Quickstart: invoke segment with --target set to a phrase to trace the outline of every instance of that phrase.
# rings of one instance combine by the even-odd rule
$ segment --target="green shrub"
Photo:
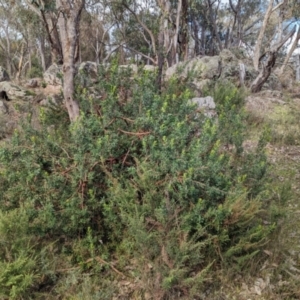
[[[78,121],[70,126],[65,110],[52,109],[43,111],[41,115],[42,130],[38,131],[24,124],[24,131],[15,133],[10,145],[0,149],[0,165],[1,175],[0,208],[4,211],[12,211],[25,206],[29,231],[42,242],[60,240],[60,255],[68,255],[73,264],[83,266],[82,273],[91,267],[97,275],[108,268],[97,268],[91,264],[86,265],[89,257],[104,256],[117,256],[121,270],[130,264],[132,270],[130,275],[140,280],[140,289],[151,294],[156,299],[170,299],[175,296],[188,299],[199,294],[203,286],[212,276],[208,273],[230,265],[240,271],[247,267],[249,260],[259,253],[276,223],[267,213],[269,202],[264,199],[267,164],[264,147],[267,136],[263,136],[254,152],[244,152],[245,127],[243,123],[243,98],[239,90],[230,88],[217,88],[214,96],[218,105],[218,119],[210,119],[197,112],[194,106],[189,104],[191,93],[175,80],[166,85],[160,94],[155,88],[155,82],[149,74],[140,75],[132,79],[128,69],[121,71],[114,65],[109,69],[99,71],[99,84],[95,87],[96,99],[85,89],[77,89],[77,98],[81,101],[82,115]]]
[[[30,68],[27,73],[27,77],[30,78],[42,77],[43,75],[43,70],[39,67],[34,66]]]
[[[26,74],[28,78],[43,77],[43,70],[41,65],[40,64],[39,60],[37,56],[33,55],[31,58],[31,67],[27,72],[27,74]]]
[[[34,283],[38,278],[36,271],[36,265],[37,263],[34,252],[32,248],[33,240],[28,233],[28,217],[24,209],[15,209],[6,213],[0,212],[0,270],[1,268],[0,277],[0,293],[1,299],[19,299],[24,296],[29,295]]]

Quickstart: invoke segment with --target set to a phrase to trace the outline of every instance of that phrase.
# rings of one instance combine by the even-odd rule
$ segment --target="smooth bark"
[[[85,5],[85,0],[74,0],[70,3],[72,1],[56,0],[56,7],[59,13],[58,22],[60,37],[62,45],[63,53],[63,75],[64,81],[63,88],[63,92],[66,105],[71,122],[76,120],[80,114],[79,104],[74,97],[74,84],[75,66],[76,46],[78,41],[79,35],[79,26],[81,13]]]
[[[270,0],[269,3],[268,8],[265,15],[262,26],[261,26],[260,30],[255,47],[254,52],[253,59],[253,63],[255,70],[259,71],[259,62],[261,55],[260,56],[262,45],[263,39],[264,37],[268,22],[272,13],[278,9],[288,1],[286,0],[284,0],[273,8],[273,0]]]
[[[259,74],[256,79],[255,79],[251,85],[251,92],[255,93],[260,91],[261,90],[264,83],[266,82],[270,75],[275,65],[276,60],[278,52],[280,49],[286,42],[289,39],[294,35],[296,30],[296,26],[295,26],[290,33],[285,36],[281,41],[272,46],[270,50],[263,55],[261,56],[260,60],[262,60],[266,58],[266,62],[262,63],[262,67]]]
[[[293,53],[298,45],[298,41],[300,40],[300,27],[298,27],[298,29],[296,37],[294,40],[292,45],[287,55],[286,56],[284,61],[281,67],[278,72],[279,77],[280,76],[282,75],[285,68]]]

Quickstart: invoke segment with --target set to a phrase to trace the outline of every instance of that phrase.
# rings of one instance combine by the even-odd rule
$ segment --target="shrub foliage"
[[[4,250],[0,254],[0,266],[6,271],[0,275],[0,290],[4,298],[23,297],[51,292],[53,296],[62,293],[68,296],[82,295],[84,287],[89,282],[89,296],[98,299],[111,299],[103,287],[109,281],[112,286],[113,277],[124,275],[138,283],[136,289],[149,294],[155,299],[195,299],[211,280],[213,272],[230,266],[241,272],[266,243],[276,221],[268,211],[270,200],[267,196],[266,185],[267,163],[264,149],[265,135],[253,151],[244,151],[243,146],[245,135],[242,92],[233,87],[218,86],[214,91],[219,116],[211,120],[189,103],[192,93],[176,80],[170,81],[159,93],[155,88],[153,74],[144,72],[133,78],[128,70],[120,71],[115,65],[107,69],[100,69],[98,83],[92,93],[78,85],[76,95],[81,102],[82,112],[80,120],[71,126],[63,108],[51,108],[40,112],[41,130],[36,130],[25,122],[22,131],[15,132],[11,142],[0,149],[0,219],[1,243]],[[13,231],[13,241],[8,231]],[[75,276],[72,282],[70,273]]]

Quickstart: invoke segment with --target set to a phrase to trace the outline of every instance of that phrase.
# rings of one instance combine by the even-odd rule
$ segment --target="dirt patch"
[[[44,94],[48,96],[51,95],[59,94],[62,90],[62,87],[57,85],[56,86],[54,85],[48,85],[44,88],[40,88],[39,91]]]

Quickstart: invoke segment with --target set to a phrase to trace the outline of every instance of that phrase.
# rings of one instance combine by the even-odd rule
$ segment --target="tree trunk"
[[[189,21],[189,11],[188,13],[189,5],[188,0],[183,0],[182,3],[182,27],[180,37],[180,56],[185,62],[188,58],[189,42],[189,35],[188,31],[189,31],[188,27]]]
[[[58,9],[59,13],[58,23],[61,43],[62,43],[63,55],[63,75],[64,79],[63,92],[66,105],[71,122],[75,121],[79,117],[80,113],[79,104],[74,98],[74,86],[75,64],[76,45],[78,40],[78,31],[81,13],[85,5],[85,0],[76,0],[72,6],[69,2],[62,0],[56,0],[56,8]]]
[[[212,28],[212,34],[215,39],[216,39],[217,43],[219,49],[217,50],[221,51],[223,48],[222,42],[219,35],[216,20],[216,13],[214,13],[213,8],[213,4],[215,3],[210,1],[212,0],[207,0],[207,4],[209,13],[209,20],[211,24]]]
[[[255,70],[258,70],[259,68],[259,63],[261,50],[263,39],[266,29],[269,19],[271,15],[274,11],[278,9],[283,5],[287,3],[287,0],[283,0],[282,2],[278,4],[273,8],[273,0],[269,0],[269,5],[264,18],[263,23],[260,30],[258,38],[255,46],[253,58],[253,62]]]
[[[179,56],[177,52],[177,50],[179,39],[180,19],[182,11],[182,0],[178,0],[177,10],[176,19],[175,29],[175,33],[173,37],[173,48],[174,54],[172,60],[172,65],[178,63],[179,61]]]
[[[254,51],[253,60],[254,69],[258,71],[259,67],[259,61],[261,50],[262,43],[264,35],[268,22],[269,19],[271,15],[272,11],[273,4],[273,0],[269,0],[269,5],[264,18],[263,23],[260,29],[260,30],[255,47]]]
[[[162,77],[164,61],[164,33],[162,29],[163,29],[164,24],[164,20],[162,18],[160,21],[160,30],[158,36],[158,45],[157,58],[157,62],[158,70],[156,80],[156,85],[159,92],[161,91],[162,85]]]
[[[57,29],[56,18],[55,16],[46,16],[44,11],[40,11],[40,17],[44,25],[47,35],[48,40],[50,44],[51,50],[51,62],[53,63],[62,64],[63,62],[62,46],[59,38],[59,34]]]
[[[41,65],[44,73],[46,70],[46,65],[45,52],[44,37],[41,36],[38,42],[38,49],[40,57],[41,63]]]
[[[271,50],[268,54],[268,59],[265,65],[261,70],[259,74],[256,79],[255,79],[251,85],[251,92],[254,93],[261,91],[263,84],[266,82],[270,75],[275,64],[276,60],[276,56],[277,52],[271,52]]]
[[[21,72],[23,66],[24,50],[24,43],[22,43],[21,50],[21,55],[19,60],[18,69],[16,75],[16,79],[19,80],[20,80]],[[30,53],[29,54],[30,56]]]
[[[266,82],[270,75],[275,64],[277,55],[280,49],[286,42],[289,39],[294,35],[296,30],[296,26],[294,26],[294,27],[290,32],[290,33],[285,36],[282,40],[271,47],[270,51],[269,51],[263,55],[262,55],[260,59],[267,57],[267,60],[265,64],[263,64],[262,68],[259,74],[256,79],[255,79],[251,85],[251,92],[255,93],[260,91],[264,83]]]
[[[296,48],[298,44],[298,42],[300,39],[300,28],[299,26],[296,37],[292,45],[292,46],[289,51],[285,58],[285,59],[280,69],[279,70],[278,75],[280,76],[282,75],[285,68],[291,56]]]

